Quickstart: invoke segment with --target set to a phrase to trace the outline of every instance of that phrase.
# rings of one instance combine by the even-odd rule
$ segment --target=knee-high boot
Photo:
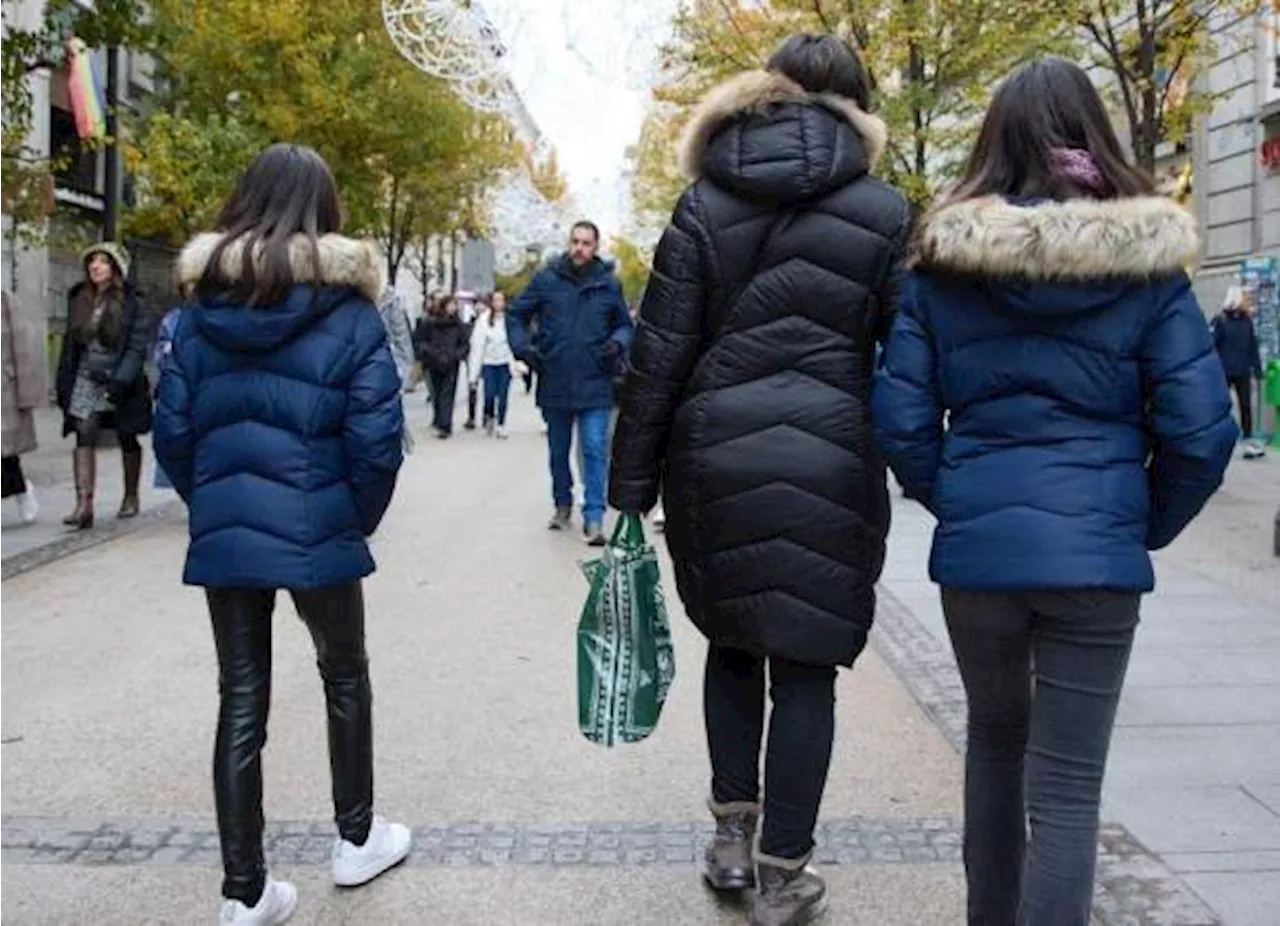
[[[74,511],[62,520],[64,524],[77,530],[92,528],[94,521],[94,499],[96,476],[96,449],[92,447],[76,447],[73,452],[73,469],[75,482],[77,503]]]
[[[121,519],[131,518],[137,516],[140,509],[139,494],[139,486],[142,464],[142,450],[122,450],[123,485],[124,483],[123,497],[117,517]]]

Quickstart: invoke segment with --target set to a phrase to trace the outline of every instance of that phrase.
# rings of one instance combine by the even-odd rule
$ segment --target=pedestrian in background
[[[152,391],[143,366],[152,340],[151,319],[141,304],[137,290],[128,279],[130,254],[115,241],[90,245],[81,255],[86,277],[69,291],[67,321],[56,378],[57,404],[64,414],[63,435],[76,435],[73,464],[77,501],[75,510],[63,519],[63,523],[80,531],[94,524],[94,498],[96,486],[96,447],[102,430],[115,430],[122,454],[123,495],[117,518],[132,518],[140,512],[139,489],[143,453],[138,437],[152,429]]]
[[[388,283],[378,303],[378,310],[388,337],[388,342],[401,384],[402,394],[410,390],[415,368],[415,356],[410,322],[399,293]],[[406,427],[403,432],[403,449],[406,454],[413,453],[414,445],[410,430]]]
[[[173,339],[182,310],[180,306],[169,309],[159,323],[153,343],[151,356],[158,378],[171,352]],[[172,489],[173,484],[157,460],[153,484],[155,488]]]
[[[332,789],[338,835],[332,854],[332,877],[338,886],[362,885],[405,858],[411,845],[409,829],[373,815],[372,697],[365,644],[362,579],[376,568],[366,543],[389,505],[401,460],[402,407],[399,379],[376,304],[382,290],[382,258],[375,246],[340,236],[342,211],[332,175],[316,151],[277,143],[255,159],[222,209],[216,231],[193,238],[178,258],[178,279],[194,300],[181,317],[162,376],[155,443],[157,455],[189,509],[190,534],[184,581],[205,588],[219,661],[220,710],[214,757],[214,785],[224,873],[221,923],[269,926],[287,921],[297,904],[294,886],[268,878],[263,853],[262,750],[266,740],[271,672],[272,618],[277,590],[287,589],[313,638],[326,698]]]
[[[47,396],[45,355],[37,326],[31,323],[7,290],[3,294],[3,329],[0,333],[3,344],[3,451],[0,460],[0,480],[3,484],[2,498],[15,498],[23,524],[31,524],[38,518],[39,506],[35,491],[24,475],[21,464],[21,455],[34,451],[38,447],[35,423],[35,410],[45,404]]]
[[[870,113],[870,87],[862,61],[847,43],[832,35],[796,35],[784,42],[763,70],[741,74],[709,93],[692,115],[679,153],[682,169],[691,179],[657,248],[630,358],[631,370],[614,441],[610,501],[621,512],[646,513],[665,495],[666,535],[679,591],[689,616],[709,640],[703,695],[711,774],[709,806],[717,827],[701,871],[709,886],[725,892],[754,888],[754,926],[796,926],[814,921],[826,906],[826,883],[809,865],[833,746],[837,666],[851,666],[867,642],[889,521],[885,469],[867,426],[874,346],[887,333],[912,215],[904,196],[869,173],[887,144],[884,123]],[[765,734],[766,687],[772,700],[761,793],[760,756]]]
[[[477,319],[473,329],[468,367],[471,377],[483,380],[483,421],[487,434],[503,439],[507,438],[506,423],[513,357],[508,340],[506,321],[506,296],[502,291],[495,291]]]
[[[1087,926],[1093,898],[1099,803],[1108,748],[1143,595],[1155,585],[1149,552],[1171,544],[1219,486],[1237,434],[1220,364],[1184,268],[1197,254],[1196,219],[1176,202],[1154,195],[1153,181],[1128,161],[1088,74],[1071,62],[1050,57],[1019,68],[996,91],[957,189],[921,224],[914,261],[876,385],[871,421],[906,493],[938,517],[930,564],[969,701],[964,846],[970,925]]]
[[[1251,298],[1247,290],[1240,286],[1231,286],[1226,293],[1221,311],[1212,322],[1213,342],[1229,384],[1236,395],[1243,439],[1249,440],[1253,433],[1253,378],[1262,379],[1260,346],[1253,323]]]
[[[603,546],[610,418],[613,405],[613,377],[632,337],[633,325],[613,267],[598,257],[599,229],[591,222],[583,221],[572,226],[569,251],[538,273],[514,303],[506,317],[511,351],[537,374],[537,401],[547,425],[554,514],[548,528],[562,532],[570,527],[574,499],[570,452],[576,425],[582,460],[584,538],[591,546]]]
[[[414,337],[416,353],[430,382],[433,407],[433,426],[438,438],[447,440],[452,434],[459,368],[470,352],[470,331],[460,318],[458,301],[454,295],[444,295],[419,322]]]

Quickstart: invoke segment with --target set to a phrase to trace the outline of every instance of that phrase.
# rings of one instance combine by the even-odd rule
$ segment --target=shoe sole
[[[704,884],[715,892],[722,893],[734,893],[746,891],[755,887],[755,880],[753,876],[747,875],[728,877],[714,877],[709,871],[704,868],[701,873]]]
[[[787,922],[785,926],[809,926],[825,918],[829,911],[828,898],[824,895],[818,902],[797,917]],[[752,922],[753,926],[757,923],[753,915]]]
[[[407,859],[412,847],[411,841],[398,855],[360,870],[355,877],[350,876],[340,879],[338,875],[334,873],[334,882],[336,886],[343,888],[353,888],[362,886],[369,883],[388,871],[400,865]]]

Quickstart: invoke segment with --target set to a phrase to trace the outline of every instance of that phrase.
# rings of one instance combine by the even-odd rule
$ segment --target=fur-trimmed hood
[[[385,289],[385,267],[379,248],[372,242],[353,239],[335,234],[320,236],[316,241],[320,266],[315,266],[314,253],[306,236],[297,234],[289,241],[289,257],[295,281],[322,285],[355,287],[364,297],[376,303]],[[193,238],[182,251],[177,262],[177,283],[185,291],[190,290],[201,278],[213,255],[214,250],[224,236],[219,233],[202,233]],[[223,251],[220,262],[224,274],[232,280],[238,276],[243,260],[244,240],[239,238]]]
[[[1107,279],[1143,279],[1170,274],[1191,264],[1198,254],[1197,226],[1192,213],[1171,200],[1153,196],[1106,200],[1078,199],[1063,202],[1045,201],[1021,204],[993,196],[959,202],[939,208],[922,221],[917,240],[914,264],[962,273],[1035,280],[1081,281]]]
[[[872,168],[881,156],[887,143],[887,130],[882,120],[865,112],[849,99],[833,94],[812,94],[783,75],[767,71],[750,71],[738,75],[711,91],[694,110],[681,138],[678,159],[680,170],[691,182],[703,176],[705,157],[714,140],[732,124],[741,122],[748,116],[766,114],[773,107],[786,104],[812,104],[823,108],[851,127],[861,141],[865,157],[864,170]],[[841,151],[826,152],[829,158],[837,158]]]

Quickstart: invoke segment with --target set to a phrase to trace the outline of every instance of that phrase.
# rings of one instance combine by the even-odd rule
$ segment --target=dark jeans
[[[451,433],[452,429],[458,377],[458,366],[443,372],[434,370],[428,371],[431,387],[431,396],[434,410],[433,427],[445,433]]]
[[[1252,436],[1253,429],[1252,414],[1253,410],[1252,387],[1252,378],[1249,376],[1229,378],[1229,383],[1236,395],[1238,402],[1242,437],[1247,440]]]
[[[266,873],[262,843],[263,828],[261,751],[266,741],[271,679],[272,618],[275,590],[209,587],[207,595],[219,661],[220,708],[213,765],[214,788],[224,870],[223,895],[254,906],[264,889]],[[341,837],[359,846],[366,842],[372,819],[373,778],[371,708],[372,698],[364,640],[364,604],[359,581],[326,588],[291,592],[296,607],[313,637],[327,704],[329,748],[336,824]]]
[[[512,376],[509,366],[505,364],[484,365],[481,371],[484,389],[484,420],[495,421],[499,425],[505,425],[507,415],[509,391]]]
[[[1139,613],[1139,593],[1084,589],[1030,592],[974,592],[946,588],[941,592],[944,612],[968,698],[969,720],[966,762],[964,857],[968,883],[968,923],[972,926],[1083,926],[1089,922],[1094,880],[1100,796],[1112,729]]]
[[[813,836],[831,757],[833,739],[836,671],[833,667],[804,665],[775,658],[767,660],[772,704],[765,761],[765,790],[760,849],[765,855],[786,859],[801,859],[814,848]],[[718,803],[759,801],[760,753],[764,730],[766,660],[742,651],[712,645],[708,652],[704,681],[704,711],[712,770],[712,799]]]
[[[2,491],[0,497],[7,498],[12,496],[25,494],[27,490],[25,477],[22,470],[19,456],[13,455],[0,458],[0,481],[2,481]]]

